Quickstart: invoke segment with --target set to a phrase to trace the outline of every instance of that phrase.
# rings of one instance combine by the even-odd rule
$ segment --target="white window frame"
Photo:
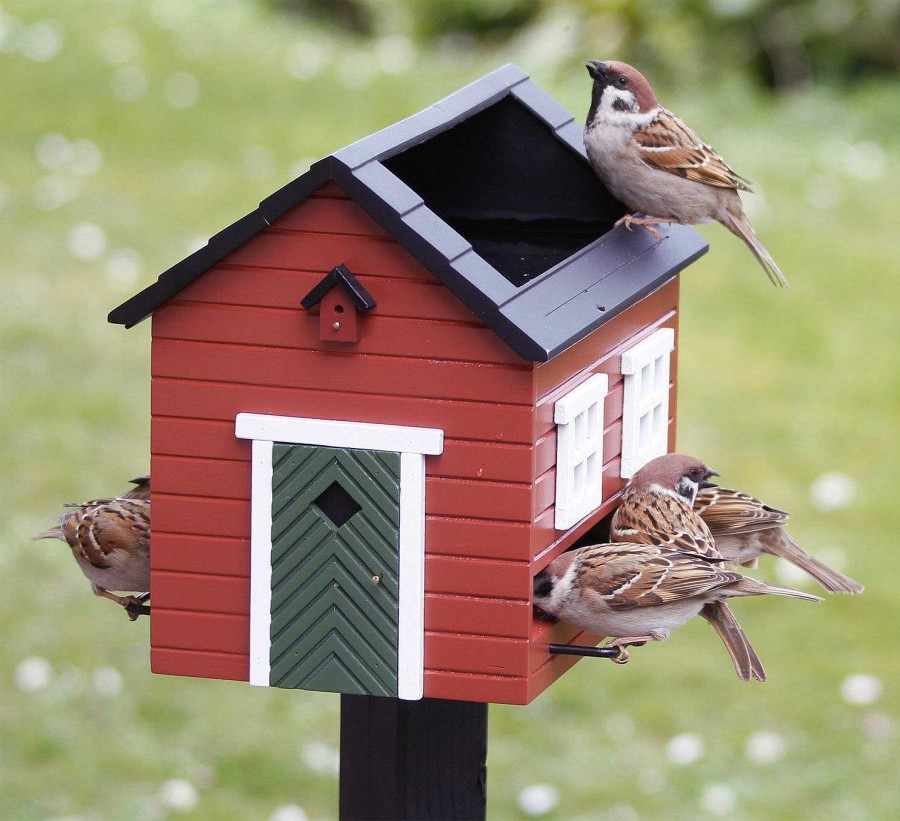
[[[425,548],[425,455],[437,455],[443,452],[443,431],[439,429],[398,426],[245,413],[236,415],[236,437],[252,440],[250,655],[250,684],[269,687],[271,608],[272,453],[274,442],[400,452],[399,590],[398,697],[407,700],[421,700],[424,690],[424,584]]]
[[[661,328],[624,353],[621,358],[621,371],[624,376],[624,391],[622,425],[622,448],[620,477],[630,479],[645,463],[668,452],[671,355],[675,348],[675,333],[673,328]]]
[[[600,373],[592,376],[554,404],[554,420],[557,425],[557,443],[555,525],[556,530],[567,530],[602,504],[604,402],[608,388],[608,375]]]

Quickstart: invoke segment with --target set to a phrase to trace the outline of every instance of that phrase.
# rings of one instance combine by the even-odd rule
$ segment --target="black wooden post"
[[[409,701],[373,696],[341,695],[340,771],[340,820],[345,821],[364,821],[420,819],[485,819],[486,802],[487,704],[433,699]]]

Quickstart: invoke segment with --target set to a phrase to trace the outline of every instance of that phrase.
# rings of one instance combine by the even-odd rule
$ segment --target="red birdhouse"
[[[393,696],[527,704],[576,661],[549,653],[548,643],[587,643],[575,628],[533,619],[532,580],[553,558],[590,532],[613,510],[626,478],[644,462],[674,446],[679,271],[706,251],[706,242],[689,227],[670,226],[662,238],[612,225],[625,211],[590,170],[573,117],[515,66],[504,66],[429,108],[327,157],[110,314],[110,321],[130,326],[152,315],[151,426],[153,493],[151,666],[156,673],[248,680],[259,685]]]

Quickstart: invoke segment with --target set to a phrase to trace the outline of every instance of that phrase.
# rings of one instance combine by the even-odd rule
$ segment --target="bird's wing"
[[[637,129],[634,133],[633,138],[638,147],[639,154],[644,163],[652,167],[710,186],[751,191],[750,184],[730,168],[718,154],[678,117],[666,109],[660,108],[657,116],[647,125]]]
[[[788,513],[767,505],[760,500],[742,492],[719,487],[703,488],[698,494],[693,508],[706,523],[713,535],[742,535],[767,530],[785,525],[789,517]]]
[[[150,532],[150,503],[146,500],[131,499],[127,500],[112,500],[106,503],[85,505],[64,516],[62,527],[72,551],[94,566],[102,569],[110,566],[106,559],[113,552],[127,549],[138,543],[149,544]]]
[[[681,511],[672,509],[676,503],[668,497],[646,497],[635,494],[617,509],[612,522],[613,537],[617,541],[656,545],[664,545],[680,550],[694,552],[709,558],[721,558],[709,527],[700,516],[691,516],[688,521]],[[673,522],[682,522],[678,526]]]
[[[582,548],[579,557],[579,572],[583,586],[599,594],[612,609],[627,609],[665,604],[692,598],[741,580],[741,574],[719,570],[715,563],[695,553],[685,553],[665,546],[634,543],[609,544]]]

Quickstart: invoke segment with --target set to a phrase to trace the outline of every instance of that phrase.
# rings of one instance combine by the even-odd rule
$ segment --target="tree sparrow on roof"
[[[667,639],[671,630],[699,614],[712,624],[726,645],[741,680],[765,680],[765,670],[725,601],[732,597],[771,594],[821,601],[819,597],[783,587],[769,585],[721,568],[722,561],[668,546],[629,543],[588,546],[561,554],[534,578],[534,603],[544,611],[583,630],[615,639],[606,646],[620,648],[619,663],[628,660],[626,646]]]
[[[80,568],[89,581],[95,594],[112,600],[125,607],[130,620],[138,617],[127,609],[131,605],[139,605],[144,601],[133,596],[119,596],[109,591],[148,591],[150,587],[150,519],[149,476],[131,480],[138,486],[119,497],[94,500],[75,505],[61,515],[59,525],[40,534],[34,538],[58,538],[68,544]]]
[[[734,172],[719,155],[674,114],[661,106],[646,78],[633,67],[621,62],[592,60],[586,64],[593,81],[592,98],[584,133],[584,141],[588,157],[595,171],[611,193],[633,211],[645,213],[644,218],[628,214],[615,224],[642,225],[659,237],[652,225],[664,222],[691,224],[718,221],[745,242],[773,284],[787,286],[788,282],[753,230],[744,212],[738,190],[751,191],[749,183]]]
[[[692,506],[709,527],[715,539],[717,549],[727,560],[753,568],[760,554],[766,553],[783,558],[799,567],[813,577],[827,591],[835,593],[858,593],[864,590],[863,585],[831,568],[804,551],[787,533],[784,528],[790,514],[765,504],[760,500],[744,493],[719,487],[704,481]]]

